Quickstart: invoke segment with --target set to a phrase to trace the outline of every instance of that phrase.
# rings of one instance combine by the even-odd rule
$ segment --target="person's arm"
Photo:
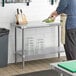
[[[58,14],[59,14],[63,13],[68,4],[68,0],[60,0],[59,4],[56,10]]]
[[[55,11],[48,17],[51,17],[56,18],[59,14],[63,13],[68,4],[68,0],[60,0],[59,4],[56,10],[57,11]]]

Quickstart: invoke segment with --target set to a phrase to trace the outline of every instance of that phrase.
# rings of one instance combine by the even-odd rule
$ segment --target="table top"
[[[58,71],[63,73],[64,74],[68,75],[69,76],[76,76],[76,73],[73,73],[65,69],[58,66],[59,63],[63,63],[61,62],[57,62],[55,63],[50,63],[51,69],[54,69]],[[75,61],[76,61],[76,60],[72,60]]]
[[[24,25],[18,25],[14,23],[15,24],[11,24],[17,27],[18,28],[24,29],[29,28],[38,28],[45,27],[58,26],[61,24],[58,22],[47,23],[38,21],[31,21],[26,24]]]

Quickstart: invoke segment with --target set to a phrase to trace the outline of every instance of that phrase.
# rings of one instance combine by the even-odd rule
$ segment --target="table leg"
[[[24,58],[25,60],[24,48],[24,29],[22,29],[22,68],[23,68],[25,63]]]
[[[58,58],[60,58],[60,24],[58,27]]]
[[[17,30],[15,26],[15,65],[17,62]]]
[[[60,73],[60,76],[64,76],[63,73]]]

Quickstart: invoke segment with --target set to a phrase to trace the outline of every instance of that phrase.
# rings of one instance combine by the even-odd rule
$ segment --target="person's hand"
[[[50,13],[52,14],[48,17],[51,18],[55,19],[58,15],[57,11],[55,11],[52,13]]]

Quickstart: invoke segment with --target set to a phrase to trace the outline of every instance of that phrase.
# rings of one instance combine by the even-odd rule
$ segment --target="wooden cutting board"
[[[19,13],[19,9],[17,9],[16,20],[16,24],[19,24],[23,25],[27,24],[27,20],[25,15],[22,13],[22,10],[20,11],[21,13]]]

